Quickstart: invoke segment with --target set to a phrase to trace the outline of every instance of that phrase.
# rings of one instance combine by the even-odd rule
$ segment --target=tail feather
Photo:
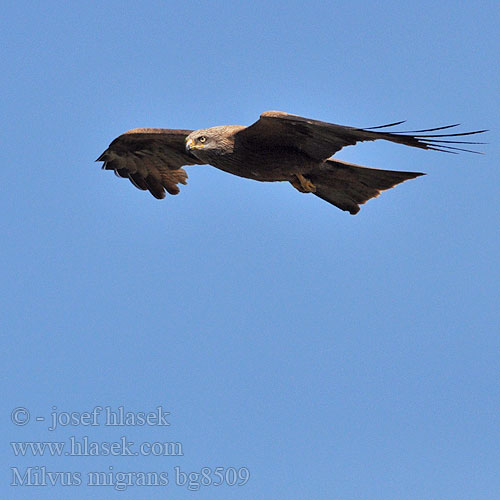
[[[316,187],[315,195],[343,210],[349,212],[353,215],[359,212],[360,206],[370,199],[379,196],[381,191],[389,189],[402,182],[426,174],[415,172],[405,172],[374,169],[332,159],[327,161],[315,172],[307,176]]]

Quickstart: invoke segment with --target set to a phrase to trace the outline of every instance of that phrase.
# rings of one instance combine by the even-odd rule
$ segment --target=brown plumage
[[[262,114],[259,120],[249,127],[235,125],[196,130],[154,129],[133,129],[115,139],[97,161],[103,161],[103,169],[114,170],[117,176],[127,178],[139,189],[149,190],[154,197],[160,199],[165,197],[165,191],[171,194],[179,194],[178,184],[186,184],[187,174],[182,165],[209,164],[219,169],[238,176],[266,182],[289,181],[299,192],[312,193],[343,210],[356,214],[362,204],[386,190],[404,181],[424,174],[416,172],[403,172],[375,169],[347,163],[329,158],[343,147],[361,142],[381,139],[413,147],[455,153],[459,151],[477,152],[456,145],[483,143],[449,139],[486,132],[485,130],[448,134],[428,134],[457,126],[453,125],[423,130],[400,132],[386,132],[381,129],[398,125],[402,122],[366,129],[337,125],[275,111],[269,111]]]

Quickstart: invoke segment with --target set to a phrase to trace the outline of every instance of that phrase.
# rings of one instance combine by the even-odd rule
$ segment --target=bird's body
[[[403,181],[422,175],[422,173],[381,170],[351,164],[330,158],[336,152],[343,147],[361,141],[385,140],[424,149],[452,152],[466,149],[456,148],[455,144],[479,144],[474,142],[450,140],[444,138],[482,133],[480,131],[450,134],[427,134],[433,131],[453,127],[449,126],[411,132],[380,132],[389,125],[369,129],[361,129],[331,124],[284,113],[272,111],[262,114],[259,120],[249,127],[238,125],[228,125],[196,130],[148,129],[134,129],[118,137],[97,160],[104,162],[103,168],[114,170],[119,177],[128,177],[137,188],[150,191],[156,198],[164,198],[166,189],[170,194],[178,194],[178,183],[186,184],[187,175],[182,165],[209,164],[223,171],[242,177],[264,182],[289,181],[299,192],[312,193],[342,209],[354,214],[358,212],[360,204]]]
[[[318,163],[299,151],[289,148],[285,148],[278,145],[270,145],[266,147],[250,147],[244,142],[238,142],[236,133],[247,127],[236,125],[230,126],[217,127],[196,131],[189,135],[194,137],[204,134],[210,135],[222,132],[228,138],[224,140],[223,152],[219,149],[215,150],[209,148],[191,149],[192,154],[202,161],[228,173],[241,177],[264,182],[291,181],[294,175],[299,173],[308,174]],[[223,142],[221,138],[219,145]],[[189,141],[190,136],[185,140]]]

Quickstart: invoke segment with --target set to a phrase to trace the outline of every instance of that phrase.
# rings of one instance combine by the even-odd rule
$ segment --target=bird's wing
[[[154,197],[160,199],[165,198],[165,190],[172,195],[179,194],[178,183],[186,184],[187,174],[181,167],[185,165],[203,164],[185,149],[185,139],[192,130],[152,129],[133,129],[117,137],[97,160],[104,162],[102,169],[113,170],[117,176],[129,179],[138,188],[142,190],[149,190]]]
[[[344,147],[365,141],[372,141],[381,139],[409,146],[453,153],[459,151],[478,152],[455,146],[466,144],[484,144],[482,143],[446,139],[452,137],[465,136],[485,132],[485,130],[448,134],[429,134],[429,132],[451,128],[458,125],[451,125],[423,130],[396,132],[385,132],[375,130],[401,124],[402,122],[364,129],[327,123],[277,111],[268,111],[263,113],[258,121],[236,134],[237,139],[246,142],[249,147],[293,149],[300,151],[317,160],[325,160]]]

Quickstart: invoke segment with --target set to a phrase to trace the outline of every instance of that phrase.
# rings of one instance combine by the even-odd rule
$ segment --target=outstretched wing
[[[102,169],[113,170],[117,176],[127,178],[138,188],[142,190],[149,190],[154,197],[160,199],[165,198],[165,190],[172,195],[179,194],[178,184],[186,184],[187,174],[182,165],[203,164],[185,149],[185,139],[192,130],[154,129],[133,129],[117,137],[97,160],[104,162]]]
[[[277,111],[267,111],[262,114],[257,122],[237,133],[235,137],[252,147],[292,149],[302,152],[314,159],[320,161],[324,161],[344,147],[365,141],[372,141],[381,139],[409,146],[452,153],[459,151],[478,152],[455,146],[463,144],[483,144],[483,143],[446,139],[452,137],[472,135],[482,133],[486,130],[448,134],[428,134],[428,132],[452,128],[458,125],[453,125],[423,130],[396,132],[384,132],[375,130],[402,124],[398,122],[383,126],[364,129],[332,124]]]

